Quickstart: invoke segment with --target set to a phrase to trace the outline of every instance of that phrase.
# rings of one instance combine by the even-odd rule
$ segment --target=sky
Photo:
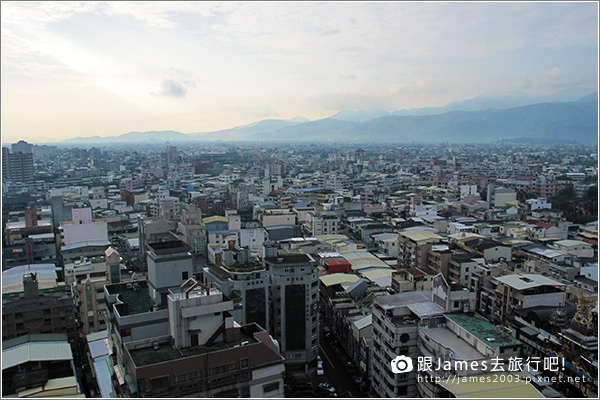
[[[341,110],[380,107],[389,111],[442,105],[488,93],[519,91],[532,95],[552,94],[570,88],[589,88],[591,93],[598,88],[598,2],[229,2],[1,2],[1,89],[2,143],[12,143],[21,139],[34,143],[54,142],[77,136],[113,136],[131,131],[174,130],[186,133],[214,131],[252,123],[263,119],[326,118]]]

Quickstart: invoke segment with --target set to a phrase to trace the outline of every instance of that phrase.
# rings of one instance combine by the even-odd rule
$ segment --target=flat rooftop
[[[150,243],[147,244],[152,250],[155,254],[159,255],[163,255],[177,253],[186,253],[191,250],[190,246],[184,242],[179,240],[175,240],[173,241],[169,241]]]
[[[228,343],[218,343],[211,346],[196,346],[187,348],[175,349],[169,342],[165,343],[160,343],[157,349],[152,346],[144,348],[131,350],[127,350],[136,366],[141,367],[160,363],[170,361],[187,358],[232,348],[244,342],[248,342],[247,344],[255,343],[259,342],[254,337],[250,335],[241,328],[241,336],[240,340]]]
[[[451,320],[491,347],[497,347],[511,345],[518,345],[522,343],[505,331],[495,326],[482,318],[467,314],[445,314],[447,318]]]
[[[500,282],[511,287],[512,288],[518,290],[524,290],[533,288],[541,286],[565,286],[564,284],[553,279],[537,274],[512,274],[495,278]]]
[[[394,295],[380,296],[376,298],[376,302],[384,309],[391,309],[412,304],[427,302],[431,302],[431,292],[425,291],[411,291],[409,292],[404,292]]]
[[[112,295],[117,294],[120,301],[125,304],[116,304],[116,308],[121,316],[133,315],[150,312],[154,304],[154,302],[149,294],[147,281],[135,281],[131,282],[106,286],[109,293]],[[158,309],[164,309],[168,306],[165,304],[158,306]],[[132,285],[136,283],[138,284],[137,289]],[[132,284],[131,288],[127,288],[129,284]]]
[[[456,360],[464,360],[468,361],[480,359],[485,356],[462,339],[456,336],[456,334],[445,327],[431,328],[423,327],[422,329],[425,334],[435,341],[450,349],[453,355]]]
[[[314,261],[313,259],[306,254],[299,253],[297,254],[280,254],[276,257],[269,257],[265,258],[265,261],[276,265],[279,264],[293,264],[310,263]]]

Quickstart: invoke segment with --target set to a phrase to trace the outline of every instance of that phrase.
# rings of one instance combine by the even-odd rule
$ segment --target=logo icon
[[[396,374],[409,372],[413,370],[413,364],[412,359],[404,355],[398,356],[391,361],[391,366],[392,372]]]

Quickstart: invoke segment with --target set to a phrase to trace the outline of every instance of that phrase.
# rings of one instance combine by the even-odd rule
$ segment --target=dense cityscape
[[[2,397],[505,397],[598,397],[598,154],[596,145],[513,143],[467,144],[353,145],[237,143],[178,143],[99,147],[30,144],[22,140],[2,148],[2,217],[3,221],[2,284]]]
[[[2,398],[317,398],[432,398],[489,399],[598,398],[598,279],[599,1],[578,1],[50,1],[0,1],[2,184]]]

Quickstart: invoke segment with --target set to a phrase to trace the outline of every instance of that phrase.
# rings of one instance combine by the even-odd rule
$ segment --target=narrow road
[[[340,360],[335,351],[322,334],[320,337],[320,354],[323,361],[325,375],[332,386],[336,388],[339,397],[365,397],[363,395],[351,374],[346,369],[344,363]]]

